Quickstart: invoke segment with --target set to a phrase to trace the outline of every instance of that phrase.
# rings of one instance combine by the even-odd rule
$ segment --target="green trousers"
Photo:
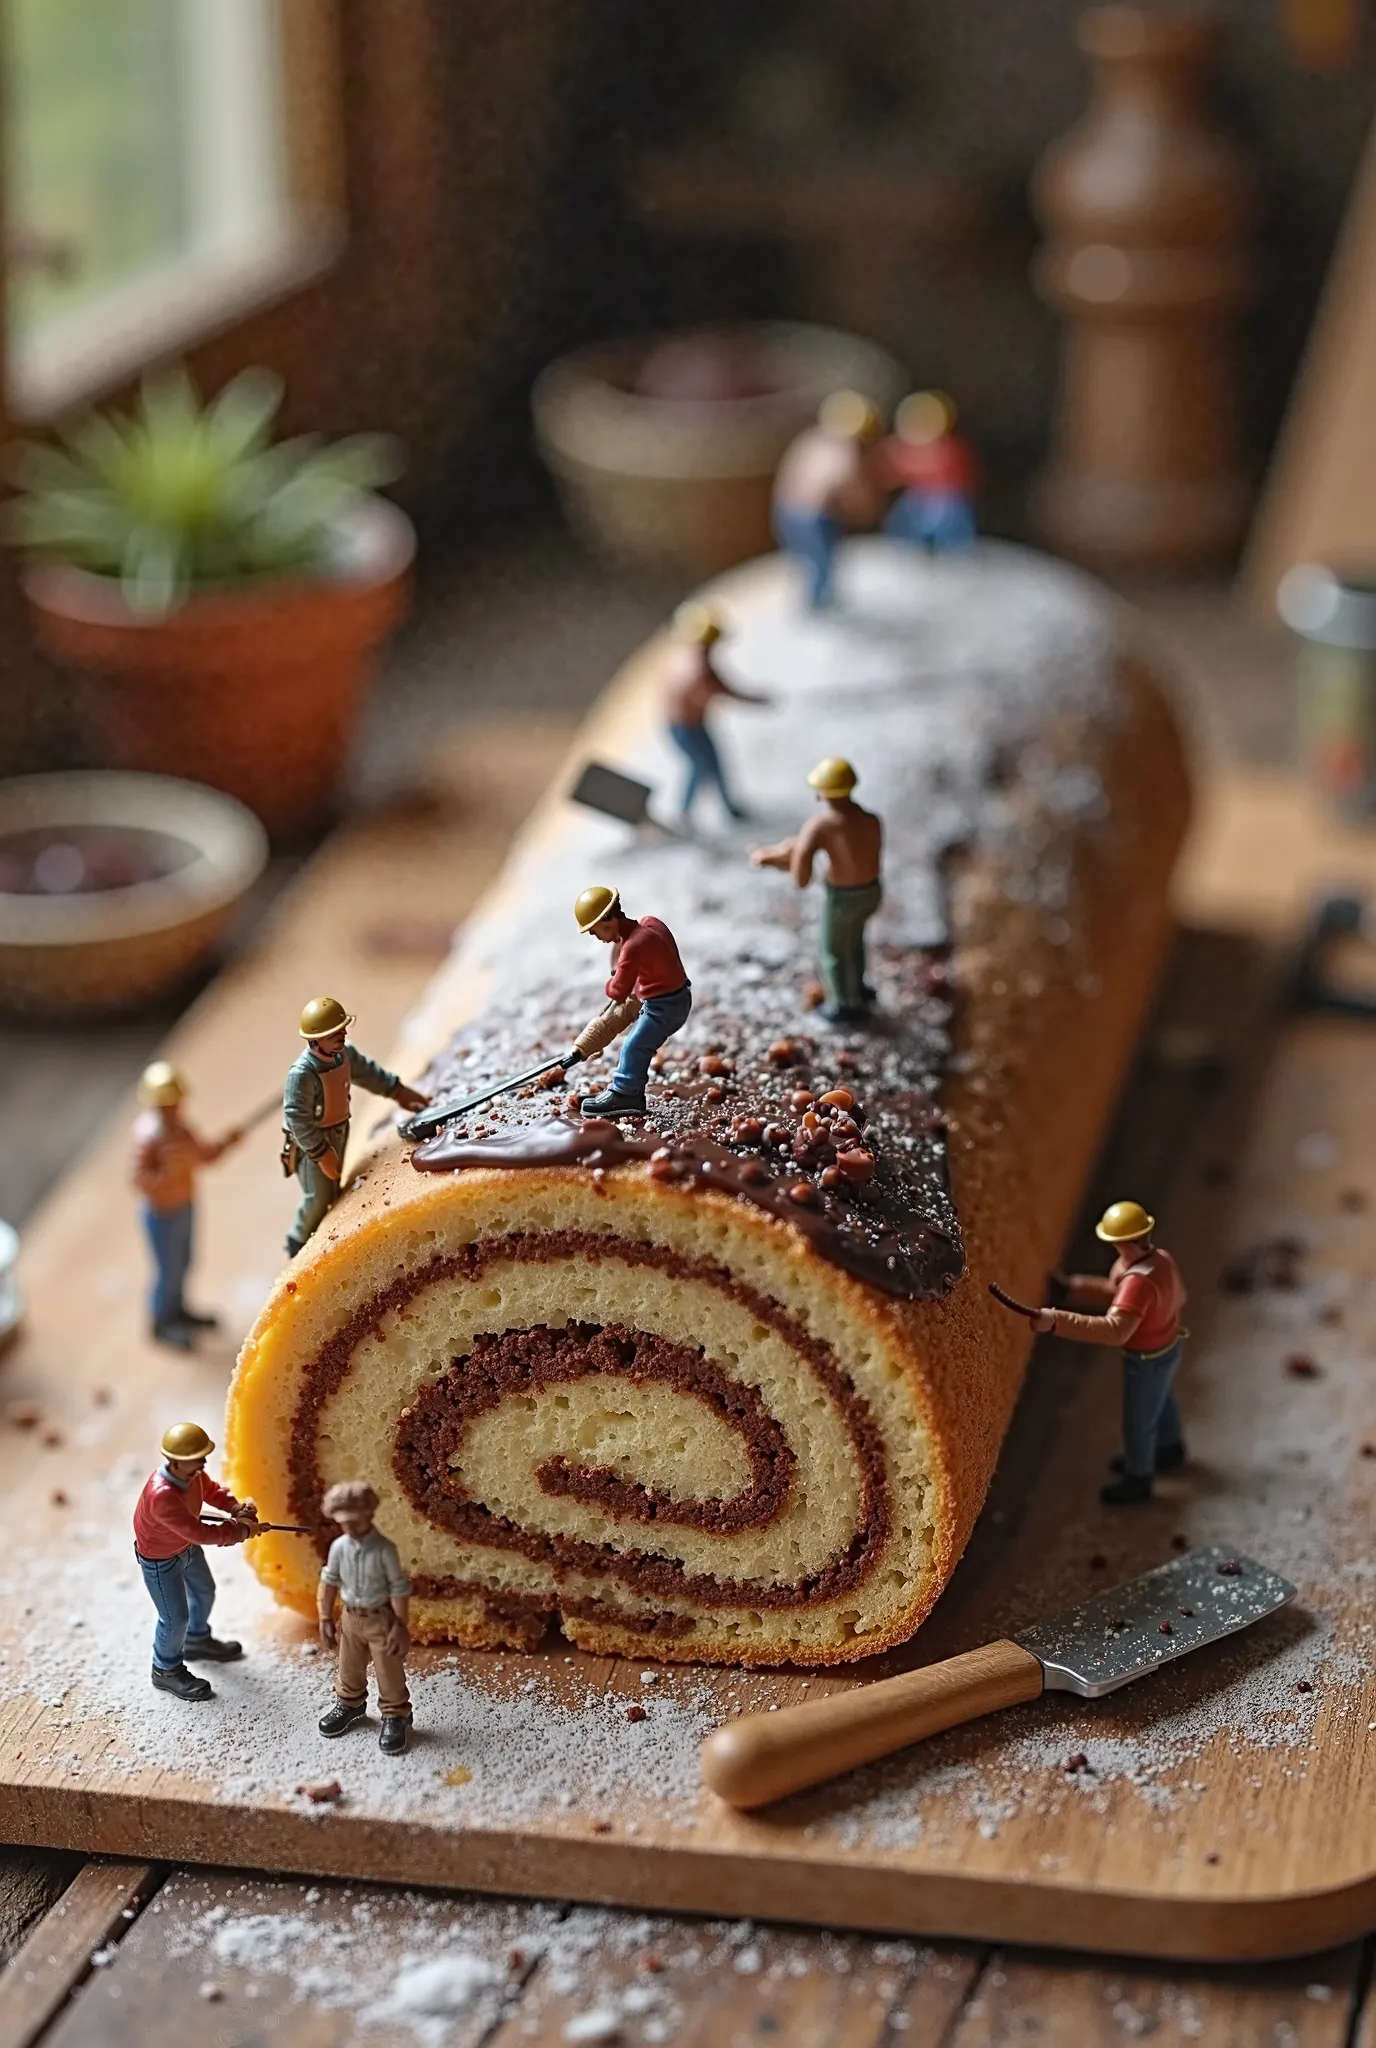
[[[831,1005],[841,1009],[860,1011],[868,1001],[865,979],[865,926],[883,899],[879,880],[870,884],[852,887],[825,885],[819,940],[821,970]]]
[[[296,1174],[303,1192],[285,1245],[288,1255],[295,1256],[323,1221],[339,1194],[340,1181],[329,1177],[315,1159],[302,1152],[298,1160]],[[342,1161],[350,1127],[347,1122],[336,1127],[322,1127],[321,1133]]]

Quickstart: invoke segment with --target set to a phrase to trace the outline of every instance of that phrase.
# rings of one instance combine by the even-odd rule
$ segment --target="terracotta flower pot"
[[[55,562],[28,566],[23,577],[39,643],[53,658],[102,678],[92,691],[93,712],[111,766],[182,777],[237,796],[278,838],[301,832],[327,812],[372,675],[378,648],[406,610],[416,538],[407,517],[386,500],[373,499],[361,507],[342,536],[340,567],[328,577],[271,579],[201,592],[169,617],[148,619],[128,609],[114,580]]]

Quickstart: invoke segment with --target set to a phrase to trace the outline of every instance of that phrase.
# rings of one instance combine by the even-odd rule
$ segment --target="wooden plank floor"
[[[710,1928],[698,1922],[352,1887],[81,1864],[74,1858],[0,1852],[0,2046],[161,2043],[193,2036],[215,2044],[284,2041],[303,2048],[379,2040],[493,2048],[570,2039],[722,2044],[774,2038],[806,2048],[899,2042],[982,2048],[1039,2040],[1081,2048],[1145,2036],[1164,2044],[1204,2041],[1208,2048],[1376,2048],[1376,2005],[1366,1995],[1371,1953],[1358,1947],[1272,1969],[1191,1971],[950,1945],[937,1948],[769,1928]],[[122,1033],[82,1113],[71,1114],[73,1080],[93,1067],[90,1044],[54,1058],[45,1083],[62,1114],[34,1119],[29,1093],[21,1175],[41,1187],[145,1057],[155,1033],[137,1025]],[[388,2014],[386,1985],[436,1941],[475,1958],[468,1995],[456,1976],[431,1994],[447,2011],[423,2012],[424,1990]],[[363,2010],[347,1958],[363,1949],[380,2017]],[[0,1102],[0,1174],[12,1160],[14,1095]],[[67,2004],[20,1991],[38,1967]],[[97,1907],[113,1889],[138,1902],[118,1906],[113,1926]],[[20,1214],[13,1171],[0,1205]],[[1273,696],[1263,720],[1269,735],[1279,729]]]

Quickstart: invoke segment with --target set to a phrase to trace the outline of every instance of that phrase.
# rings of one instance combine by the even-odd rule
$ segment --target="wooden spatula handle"
[[[737,1809],[755,1808],[811,1786],[940,1731],[1040,1695],[1044,1684],[1039,1660],[1010,1640],[1000,1640],[943,1662],[779,1712],[749,1715],[717,1730],[703,1743],[701,1772],[708,1787]]]

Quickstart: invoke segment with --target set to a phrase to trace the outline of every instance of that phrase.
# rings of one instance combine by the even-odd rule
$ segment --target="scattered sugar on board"
[[[856,1938],[736,1922],[686,1922],[602,1909],[402,1892],[357,1892],[349,1886],[299,1887],[271,1880],[245,1879],[224,1896],[222,1883],[190,1873],[174,1878],[175,1897],[153,1902],[154,1914],[170,1907],[162,1936],[170,1960],[203,1983],[231,2024],[237,1999],[260,1996],[267,1979],[285,1991],[288,2004],[323,2013],[349,2011],[359,2037],[430,2048],[488,2036],[513,2012],[544,2041],[671,2043],[711,1982],[727,1970],[758,1981],[763,1992],[808,1975],[847,1975],[858,1960]],[[948,1960],[909,1941],[886,1939],[867,1944],[877,1997],[891,2001],[918,1969],[941,1976]]]

